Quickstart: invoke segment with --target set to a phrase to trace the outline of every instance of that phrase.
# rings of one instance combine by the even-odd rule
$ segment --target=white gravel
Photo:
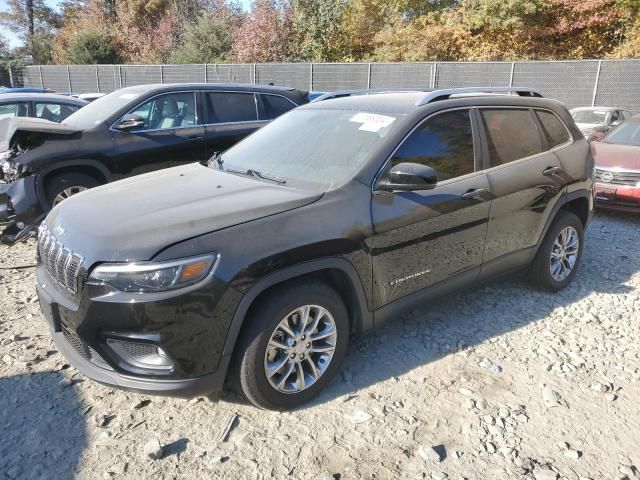
[[[588,229],[582,267],[572,285],[558,295],[535,290],[518,278],[507,279],[439,301],[415,312],[380,330],[354,338],[342,372],[318,400],[300,411],[279,414],[259,410],[228,394],[218,404],[204,398],[188,401],[132,394],[98,385],[70,368],[51,343],[34,294],[33,243],[0,251],[0,478],[94,479],[99,478],[247,478],[342,479],[362,478],[493,479],[640,479],[640,325],[640,217],[600,213]]]

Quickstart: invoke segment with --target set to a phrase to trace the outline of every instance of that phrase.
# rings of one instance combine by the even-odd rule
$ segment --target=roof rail
[[[411,88],[381,88],[379,89],[364,89],[342,90],[326,93],[313,99],[312,102],[316,102],[335,98],[339,98],[360,95],[364,95],[384,93],[399,93],[422,92],[431,92],[431,89]]]
[[[427,93],[415,103],[415,106],[420,106],[437,101],[449,99],[450,97],[455,95],[476,94],[506,94],[504,95],[514,94],[525,97],[543,97],[540,93],[530,88],[524,87],[466,87],[464,88],[455,88],[436,90],[431,91]]]

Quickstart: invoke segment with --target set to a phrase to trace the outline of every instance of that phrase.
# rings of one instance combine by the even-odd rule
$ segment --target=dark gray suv
[[[593,206],[593,166],[588,144],[563,105],[526,89],[513,90],[492,88],[356,95],[309,104],[287,113],[222,154],[209,167],[194,164],[142,175],[80,193],[52,210],[40,230],[38,241],[37,291],[55,343],[72,365],[96,381],[137,391],[182,396],[208,394],[231,384],[259,407],[278,409],[293,408],[311,399],[333,378],[345,354],[350,334],[376,327],[423,302],[503,274],[528,268],[535,285],[554,291],[565,287],[576,275]]]

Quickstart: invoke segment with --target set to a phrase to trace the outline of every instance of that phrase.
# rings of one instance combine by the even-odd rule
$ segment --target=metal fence
[[[22,86],[41,87],[63,92],[83,93],[94,92],[108,92],[128,86],[151,83],[203,82],[208,83],[230,82],[285,85],[307,90],[325,91],[366,88],[442,88],[460,86],[525,86],[537,89],[545,96],[561,100],[570,107],[594,105],[617,106],[640,112],[640,60],[587,60],[583,61],[485,62],[353,63],[306,63],[228,64],[190,65],[81,65],[32,66],[0,73],[0,83]]]

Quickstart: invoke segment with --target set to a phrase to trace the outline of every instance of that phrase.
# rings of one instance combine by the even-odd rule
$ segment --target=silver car
[[[579,128],[582,132],[586,139],[591,140],[593,133],[605,134],[612,130],[624,121],[631,117],[632,113],[626,110],[615,107],[581,107],[570,110],[571,115]]]

